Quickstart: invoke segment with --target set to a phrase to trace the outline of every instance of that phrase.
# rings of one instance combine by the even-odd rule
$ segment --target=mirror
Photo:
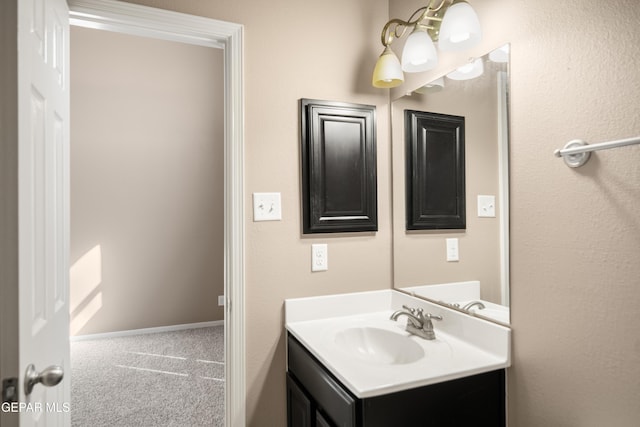
[[[393,229],[394,285],[396,289],[500,323],[509,324],[509,189],[508,162],[509,114],[508,109],[509,87],[509,45],[505,45],[475,60],[471,60],[456,70],[392,102],[391,109],[392,123]],[[409,230],[407,226],[405,123],[405,110],[464,117],[465,183],[466,229]],[[424,147],[422,156],[429,156],[428,146]],[[477,63],[484,69],[478,76]]]

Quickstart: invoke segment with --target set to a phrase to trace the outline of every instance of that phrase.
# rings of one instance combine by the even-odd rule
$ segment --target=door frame
[[[244,157],[244,104],[243,81],[243,25],[144,6],[108,0],[68,0],[70,12],[70,24],[80,26],[217,48],[224,49],[224,73],[225,87],[224,112],[224,168],[225,172],[224,193],[224,258],[225,332],[225,426],[245,426],[245,400],[246,396],[244,302]]]

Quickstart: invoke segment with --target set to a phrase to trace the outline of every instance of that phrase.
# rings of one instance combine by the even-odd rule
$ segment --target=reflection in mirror
[[[392,103],[393,210],[394,288],[500,323],[509,323],[509,222],[508,139],[509,45],[505,45],[480,58],[471,60],[445,76],[423,86]],[[466,230],[406,230],[405,171],[405,139],[404,118],[405,109],[465,117]]]

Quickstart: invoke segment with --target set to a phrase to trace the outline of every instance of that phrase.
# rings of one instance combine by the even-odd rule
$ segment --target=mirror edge
[[[506,62],[506,71],[498,71],[498,103],[499,113],[498,118],[499,140],[498,159],[499,171],[498,176],[499,200],[501,201],[499,209],[500,213],[499,236],[500,246],[501,303],[509,309],[508,323],[502,322],[496,319],[473,312],[468,311],[439,300],[436,300],[396,286],[395,279],[395,272],[396,264],[392,261],[393,275],[392,289],[468,315],[492,322],[509,328],[511,322],[510,301],[510,168],[510,124],[511,54],[511,42],[504,42],[478,57],[489,56],[491,52],[507,46],[508,58]],[[390,132],[393,136],[393,116],[394,102],[411,95],[419,89],[429,83],[444,77],[452,71],[451,70],[429,80],[422,85],[399,96],[389,99]],[[392,238],[394,245],[392,255],[395,259],[395,227],[392,227]],[[391,215],[395,215],[394,208]],[[392,197],[396,196],[392,191]]]

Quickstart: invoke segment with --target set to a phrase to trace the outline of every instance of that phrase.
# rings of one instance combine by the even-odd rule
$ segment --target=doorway
[[[223,53],[221,49],[74,26],[70,27],[71,84],[71,174],[70,305],[71,312],[72,424],[97,425],[117,420],[117,424],[140,424],[134,420],[164,419],[169,424],[193,424],[185,420],[195,418],[204,425],[224,425],[224,361],[221,334],[224,317],[223,308],[216,303],[224,291],[223,251],[224,179],[224,92]],[[179,406],[163,389],[179,390],[185,401]],[[119,387],[127,387],[131,399],[123,399]],[[138,334],[123,340],[121,334]],[[78,344],[73,335],[80,335],[83,341]],[[99,404],[91,397],[100,394]],[[89,351],[105,347],[110,351]],[[93,377],[98,383],[82,380]]]
[[[224,320],[224,311],[216,302],[224,292],[223,250],[224,190],[223,56],[222,50],[119,33],[71,26],[71,193],[70,286],[71,336]]]
[[[43,127],[42,101],[30,87],[36,74],[47,66],[47,78],[59,89],[68,83],[68,44],[68,23],[102,29],[119,29],[130,34],[149,34],[160,38],[181,40],[190,43],[223,48],[225,52],[225,244],[225,338],[225,359],[235,362],[226,374],[226,424],[232,426],[245,424],[244,255],[243,147],[244,143],[243,68],[243,29],[241,25],[109,0],[41,0],[36,2],[2,1],[2,10],[7,12],[3,34],[7,37],[2,49],[6,60],[1,79],[10,89],[2,102],[8,113],[3,119],[3,135],[7,137],[2,149],[7,180],[3,180],[2,200],[10,207],[2,216],[2,230],[9,236],[0,247],[3,254],[3,276],[10,279],[2,289],[3,302],[0,359],[3,373],[22,381],[30,363],[42,368],[54,362],[68,367],[68,316],[60,315],[68,312],[67,290],[68,252],[64,246],[68,236],[67,205],[68,185],[63,185],[68,176],[65,152],[43,151],[43,140],[54,131],[59,150],[68,147],[68,134],[65,130],[68,109],[57,117],[50,115],[46,119],[62,118],[65,122]],[[29,198],[35,182],[49,186],[55,180],[42,180],[43,167],[24,151],[31,149],[34,143],[47,160],[60,164],[53,187],[62,189],[49,200]],[[68,424],[67,412],[38,413],[39,421],[30,413],[0,415],[7,425],[53,423]],[[31,397],[33,401],[54,401],[62,406],[68,393],[68,382],[64,381],[49,390],[39,386]],[[56,270],[56,280],[42,280],[43,256],[36,259],[27,252],[31,244],[36,246],[31,253],[46,254],[49,260],[47,268]],[[56,239],[48,241],[30,239],[29,235],[37,225],[56,233]],[[55,324],[49,329],[40,315],[41,303],[46,303],[56,314]],[[45,208],[60,213],[54,228],[46,221]],[[38,269],[39,280],[35,281],[20,272]],[[55,47],[54,55],[42,56],[45,40],[50,48]],[[31,304],[34,289],[47,299],[38,299],[38,305]],[[68,93],[64,92],[60,103],[68,102]],[[25,48],[15,50],[16,44]]]
[[[118,31],[129,34],[141,35],[224,49],[225,97],[225,118],[224,155],[225,171],[224,194],[224,231],[225,359],[234,362],[225,366],[225,425],[230,426],[245,426],[245,398],[246,394],[245,367],[244,296],[244,234],[243,153],[244,142],[243,67],[243,29],[241,25],[125,3],[105,0],[69,0],[70,23],[77,26]]]

